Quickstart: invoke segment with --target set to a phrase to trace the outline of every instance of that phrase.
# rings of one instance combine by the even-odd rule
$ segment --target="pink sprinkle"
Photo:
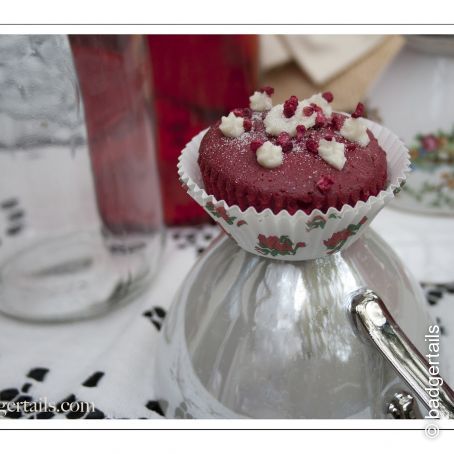
[[[314,108],[311,106],[307,106],[303,108],[303,113],[304,115],[309,117],[310,116],[314,113]]]
[[[311,107],[313,107],[314,111],[317,112],[323,113],[323,109],[318,105],[314,103],[311,103]]]
[[[269,96],[272,96],[274,93],[274,88],[270,86],[263,86],[259,91],[263,93],[265,93]]]
[[[318,152],[318,143],[313,139],[308,139],[306,143],[306,147],[309,152],[315,154],[319,153]]]
[[[331,177],[327,176],[322,176],[316,184],[319,189],[323,192],[327,192],[331,187],[334,183],[334,182]]]
[[[248,108],[236,108],[232,110],[232,113],[237,117],[251,117],[252,115],[252,110]]]
[[[319,112],[317,112],[315,123],[315,126],[320,127],[326,124],[326,118],[323,113]]]
[[[244,118],[243,121],[243,127],[245,131],[250,131],[252,128],[252,122],[250,118]]]
[[[364,115],[365,108],[363,103],[359,102],[355,110],[351,115],[352,118],[356,118],[361,117]]]
[[[255,140],[250,143],[250,147],[253,152],[255,152],[262,146],[264,142],[259,140]]]
[[[243,111],[244,118],[245,117],[251,118],[252,116],[252,110],[249,108],[244,108]]]
[[[298,104],[298,99],[296,96],[292,96],[287,100],[285,101],[284,105],[283,112],[286,118],[290,118],[295,114]]]
[[[306,131],[306,127],[303,125],[298,125],[296,128],[296,137],[297,141],[301,141],[303,138]]]
[[[282,132],[278,135],[277,139],[277,143],[280,145],[289,141],[290,139],[290,135],[286,132]]]
[[[333,115],[332,118],[331,122],[334,129],[338,131],[342,128],[343,122],[343,118],[339,115]]]
[[[325,140],[330,141],[333,139],[333,134],[329,133],[327,133],[324,137]]]
[[[291,151],[293,147],[293,144],[292,144],[290,135],[286,132],[281,132],[278,136],[276,141],[278,145],[282,146],[282,151],[287,152]]]
[[[328,91],[323,93],[322,92],[322,97],[329,103],[331,103],[333,101],[334,97],[332,93],[333,92]]]

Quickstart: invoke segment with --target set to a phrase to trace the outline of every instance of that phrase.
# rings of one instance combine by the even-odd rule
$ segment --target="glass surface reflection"
[[[157,389],[168,405],[167,416],[172,417],[174,409],[184,402],[189,416],[200,417],[309,418],[385,418],[384,403],[391,390],[405,387],[395,373],[374,348],[360,339],[352,325],[349,310],[350,294],[362,287],[374,288],[389,305],[389,310],[418,349],[424,348],[424,332],[430,321],[425,309],[421,291],[390,248],[370,230],[345,251],[323,259],[301,262],[282,262],[258,257],[244,251],[228,238],[218,240],[190,273],[171,311],[164,329],[164,337],[158,352]]]

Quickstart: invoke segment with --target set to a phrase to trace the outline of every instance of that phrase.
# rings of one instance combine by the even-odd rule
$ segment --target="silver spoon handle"
[[[392,317],[380,297],[371,290],[367,289],[362,289],[353,296],[350,307],[355,325],[363,336],[371,341],[391,364],[430,412],[433,399],[428,391],[430,381],[435,376],[430,373],[430,366],[427,360],[415,347]],[[441,419],[454,419],[454,392],[442,378],[437,374],[439,384],[438,389],[438,414]]]

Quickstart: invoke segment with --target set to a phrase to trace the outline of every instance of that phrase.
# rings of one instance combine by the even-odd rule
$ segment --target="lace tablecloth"
[[[153,388],[154,349],[164,318],[178,286],[198,256],[218,233],[217,227],[206,225],[197,227],[171,228],[167,230],[167,240],[160,270],[148,292],[133,302],[95,319],[71,323],[53,324],[38,324],[21,322],[0,315],[0,401],[45,401],[56,405],[54,410],[24,414],[19,412],[7,414],[10,418],[157,418],[163,415]],[[417,228],[407,228],[414,222],[408,216],[386,208],[373,225],[407,262],[420,280],[424,281],[424,259],[427,264],[427,252],[418,237]],[[430,311],[442,327],[444,336],[450,336],[454,328],[454,270],[453,281],[441,283],[423,282]],[[18,242],[26,225],[27,214],[21,209],[19,199],[0,200],[0,256],[7,242]],[[65,410],[65,402],[94,402],[94,408],[72,410]],[[432,237],[432,248],[437,248],[436,240],[424,229],[422,234]],[[437,277],[436,270],[428,268],[428,277]],[[449,263],[449,257],[444,257],[439,263]]]

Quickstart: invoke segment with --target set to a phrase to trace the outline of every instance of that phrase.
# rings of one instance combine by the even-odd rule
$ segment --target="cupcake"
[[[254,254],[280,260],[311,260],[340,252],[358,239],[372,220],[386,203],[392,200],[404,182],[410,167],[408,150],[395,134],[378,124],[363,118],[364,106],[360,103],[352,115],[332,111],[333,96],[329,91],[300,101],[292,95],[285,103],[272,106],[273,88],[266,87],[250,96],[250,107],[236,109],[224,116],[209,129],[198,134],[187,144],[180,157],[178,166],[181,182],[187,191],[240,247]]]
[[[331,207],[339,209],[346,204],[353,206],[359,201],[366,201],[371,196],[375,196],[387,186],[387,165],[386,154],[362,119],[364,108],[360,103],[351,116],[332,112],[331,103],[334,96],[329,92],[315,95],[308,99],[300,100],[293,96],[284,103],[272,106],[271,98],[273,91],[269,86],[251,95],[249,108],[236,109],[220,120],[209,129],[200,145],[198,162],[206,191],[230,205],[238,205],[243,211],[251,206],[259,212],[268,208],[277,215],[282,209],[291,214],[301,210],[308,214],[317,209],[324,213]]]

